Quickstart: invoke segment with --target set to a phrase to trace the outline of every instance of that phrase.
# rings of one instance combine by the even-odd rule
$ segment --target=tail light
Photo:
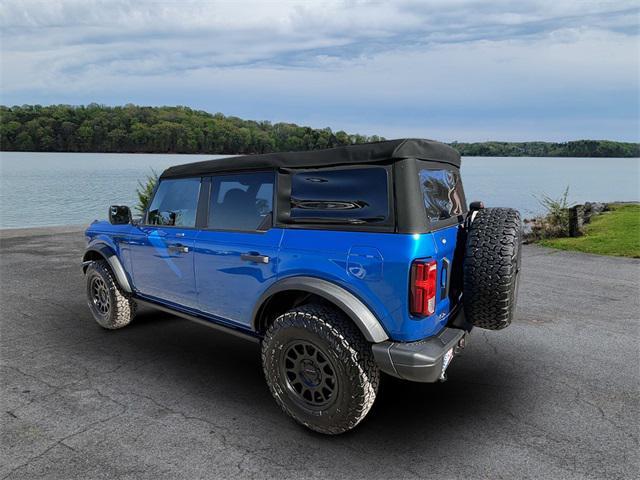
[[[433,260],[416,260],[411,264],[410,281],[410,311],[413,316],[427,316],[431,315],[435,312],[436,302],[437,270],[437,262]]]

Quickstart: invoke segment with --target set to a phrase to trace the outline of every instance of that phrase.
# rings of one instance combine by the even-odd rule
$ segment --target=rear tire
[[[520,216],[518,210],[503,208],[489,208],[478,210],[470,226],[467,239],[464,263],[464,307],[466,319],[473,325],[482,328],[493,330],[503,329],[511,324],[516,307],[521,259],[522,230]]]
[[[299,423],[315,431],[325,434],[340,434],[353,428],[367,415],[376,397],[380,375],[370,347],[358,329],[338,310],[318,304],[308,304],[291,310],[275,319],[266,334],[262,344],[262,359],[265,378],[272,394],[282,410]]]
[[[94,318],[99,325],[106,329],[119,329],[129,324],[134,318],[136,309],[136,305],[132,298],[122,290],[116,281],[112,272],[107,262],[103,261],[95,261],[88,265],[86,272],[87,292],[87,299],[89,308]]]

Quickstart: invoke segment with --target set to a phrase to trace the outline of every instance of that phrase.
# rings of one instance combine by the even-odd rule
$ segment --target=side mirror
[[[120,225],[127,224],[131,223],[132,218],[130,208],[126,206],[113,205],[109,207],[109,220],[111,224],[116,225]]]

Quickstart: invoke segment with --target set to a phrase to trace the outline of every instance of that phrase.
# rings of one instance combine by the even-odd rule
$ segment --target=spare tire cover
[[[511,324],[516,307],[521,259],[522,227],[519,211],[507,208],[488,208],[478,210],[469,227],[466,244],[463,272],[463,283],[464,287],[463,302],[466,319],[475,326],[492,330],[504,329]]]

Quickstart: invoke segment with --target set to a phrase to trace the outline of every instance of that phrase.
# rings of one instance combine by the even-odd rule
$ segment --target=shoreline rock
[[[578,237],[584,234],[583,229],[585,225],[590,223],[592,218],[605,212],[611,210],[611,205],[632,204],[638,204],[638,201],[617,201],[613,202],[587,202],[575,205],[554,214],[549,213],[531,218],[524,219],[524,244],[534,243],[545,238]]]

